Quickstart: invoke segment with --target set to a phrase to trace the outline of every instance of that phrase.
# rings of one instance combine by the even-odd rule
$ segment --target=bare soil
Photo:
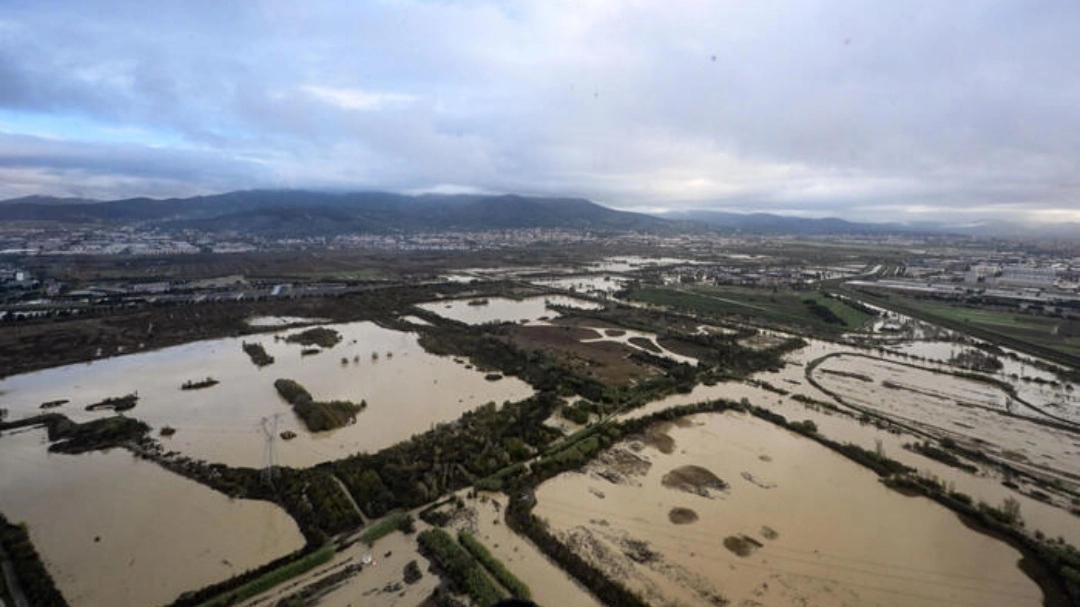
[[[666,432],[670,427],[670,423],[661,423],[649,427],[646,431],[644,437],[644,443],[649,446],[655,448],[665,454],[670,454],[674,452],[675,444],[674,439]]]
[[[645,476],[651,468],[652,463],[645,459],[625,449],[619,448],[613,448],[604,452],[590,464],[588,470],[593,474],[614,484],[626,484],[635,483],[632,479]]]
[[[510,340],[519,347],[529,350],[538,350],[546,352],[560,363],[587,377],[593,378],[607,385],[624,386],[660,374],[659,369],[636,361],[630,358],[633,349],[621,343],[606,341],[584,343],[580,340],[598,337],[595,330],[564,325],[560,326],[515,326],[510,331]]]

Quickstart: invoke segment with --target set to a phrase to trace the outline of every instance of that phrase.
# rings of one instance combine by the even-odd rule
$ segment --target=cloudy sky
[[[999,218],[1080,221],[1080,4],[1073,0],[1006,1],[659,1],[563,0],[274,2],[4,0],[0,5],[0,198],[37,194],[90,197],[175,196],[264,187],[500,192],[585,196],[610,206],[635,210],[706,208],[884,220]]]

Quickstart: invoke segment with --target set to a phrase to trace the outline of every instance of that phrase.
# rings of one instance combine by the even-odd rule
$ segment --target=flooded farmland
[[[300,548],[304,541],[294,521],[278,506],[265,502],[229,498],[199,484],[173,474],[122,449],[78,455],[49,454],[43,429],[5,433],[0,442],[0,508],[10,520],[27,523],[30,536],[61,592],[73,607],[153,606],[168,603],[180,594],[231,577]]]
[[[336,346],[305,357],[302,346],[273,339],[291,331],[199,342],[152,352],[130,355],[10,377],[0,381],[0,400],[14,419],[39,413],[40,403],[68,399],[72,402],[54,409],[78,422],[112,413],[85,411],[84,406],[108,397],[138,393],[138,405],[126,414],[147,422],[156,429],[168,426],[177,430],[173,436],[161,439],[167,450],[175,450],[195,458],[237,466],[264,466],[265,440],[259,420],[279,414],[278,432],[293,431],[297,436],[289,441],[276,440],[277,463],[292,466],[308,466],[362,451],[377,451],[486,403],[518,400],[532,394],[531,387],[514,377],[488,382],[484,374],[446,357],[430,355],[419,345],[417,334],[394,331],[368,322],[331,325],[343,338]],[[337,430],[312,434],[306,430],[273,388],[275,378],[290,378],[302,383],[317,399],[365,401],[369,404],[353,424]],[[260,342],[276,361],[267,367],[255,367],[241,348],[243,340]],[[221,383],[201,390],[180,390],[181,383],[211,376]]]
[[[854,349],[849,346],[817,340],[808,340],[807,346],[786,356],[788,364],[777,372],[765,372],[754,375],[753,381],[762,381],[788,391],[789,395],[781,395],[757,385],[745,382],[725,382],[710,386],[697,384],[690,393],[672,395],[620,415],[620,419],[632,419],[674,407],[716,399],[738,401],[745,398],[753,404],[764,406],[793,420],[811,419],[818,426],[820,433],[834,440],[853,443],[867,449],[875,449],[880,444],[889,457],[901,461],[928,476],[935,477],[959,491],[990,504],[1001,504],[1005,498],[1016,499],[1021,505],[1022,515],[1029,529],[1041,531],[1051,537],[1062,537],[1074,545],[1080,544],[1080,526],[1067,507],[1059,507],[1010,489],[1002,484],[1007,479],[992,470],[981,470],[977,475],[962,471],[908,450],[903,446],[923,439],[908,433],[896,434],[862,422],[858,411],[837,405],[844,414],[798,402],[792,397],[797,396],[833,403],[830,397],[807,382],[805,375],[806,365],[819,358],[842,353],[856,354],[869,352]],[[977,426],[996,427],[995,419],[1002,416],[985,410]],[[1064,439],[1055,443],[1070,452],[1076,448]],[[1033,426],[1023,420],[1004,419],[1009,423],[1024,426]],[[1054,466],[1063,462],[1062,457],[1043,461]],[[956,425],[955,431],[967,430]],[[1038,488],[1027,486],[1028,491]]]
[[[609,274],[577,276],[558,278],[535,279],[530,282],[534,284],[566,290],[577,293],[583,293],[598,296],[608,296],[624,288],[628,282],[627,278]]]
[[[677,362],[694,365],[698,363],[697,359],[670,351],[659,344],[655,333],[651,333],[626,329],[617,330],[598,328],[592,328],[598,333],[598,337],[583,339],[582,343],[588,343],[608,341],[622,344],[640,351],[651,353]],[[585,323],[582,328],[591,328]]]
[[[620,457],[602,457],[580,473],[566,473],[540,486],[536,511],[569,545],[656,605],[712,604],[722,595],[734,604],[791,605],[1041,605],[1041,590],[1016,567],[1021,554],[1007,545],[969,530],[949,511],[928,500],[905,497],[880,485],[875,475],[808,440],[741,413],[696,415],[683,424],[660,427],[668,439],[666,453],[630,439],[611,448]],[[671,482],[673,472],[702,469],[722,483],[709,488],[693,484],[694,475],[683,473],[692,486]]]
[[[1000,415],[1016,407],[1018,413],[1039,417],[1036,412],[1020,410],[1003,391],[992,385],[865,356],[841,354],[823,361],[814,371],[813,377],[826,389],[861,407],[882,412],[892,419],[900,420],[950,436],[957,440],[969,440],[983,450],[991,450],[1023,467],[1031,466],[1051,474],[1080,475],[1080,434],[1038,424],[1016,417]]]
[[[518,300],[498,297],[475,299],[462,299],[427,303],[417,306],[443,317],[472,325],[497,322],[529,323],[560,316],[557,311],[548,309],[548,304],[585,309],[598,309],[600,305],[585,300],[561,296],[548,296],[546,297],[531,297]]]

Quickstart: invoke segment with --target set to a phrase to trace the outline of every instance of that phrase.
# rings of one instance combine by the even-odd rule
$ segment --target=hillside
[[[232,192],[220,195],[160,200],[145,198],[105,201],[76,201],[40,197],[0,202],[0,221],[24,220],[154,227],[169,231],[192,229],[209,232],[240,232],[274,237],[328,235],[357,232],[374,233],[545,228],[582,229],[600,231],[671,231],[675,225],[670,221],[640,214],[613,210],[583,199],[526,197],[513,195],[486,196],[476,195],[428,195],[414,196],[377,192],[337,194],[304,191],[263,190]]]

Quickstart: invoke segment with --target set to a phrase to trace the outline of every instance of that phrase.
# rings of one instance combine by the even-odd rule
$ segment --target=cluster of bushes
[[[465,531],[460,531],[458,537],[460,544],[500,583],[514,598],[531,599],[531,591],[527,585],[505,567],[501,561],[492,555],[484,545],[472,535]]]
[[[344,483],[357,503],[369,517],[378,517],[396,508],[411,508],[423,505],[444,494],[470,485],[511,465],[528,459],[533,452],[544,450],[560,433],[542,424],[561,402],[553,392],[542,392],[527,399],[498,407],[492,402],[464,414],[456,422],[440,425],[429,431],[373,454],[358,454],[324,465]]]
[[[957,456],[946,449],[937,447],[927,441],[904,445],[912,451],[913,451],[940,462],[951,467],[966,471],[973,474],[978,472],[978,467],[963,461]]]
[[[0,544],[9,557],[16,578],[29,603],[35,607],[68,607],[68,603],[56,588],[53,580],[44,566],[30,539],[26,529],[23,525],[12,524],[0,513]]]
[[[852,443],[839,443],[825,439],[818,441],[834,449],[854,461],[872,470],[880,476],[886,476],[914,472],[914,469],[877,451],[868,450]]]
[[[771,348],[758,349],[748,348],[738,342],[758,334],[752,329],[728,334],[699,334],[680,335],[679,340],[696,346],[696,354],[700,365],[714,367],[723,371],[731,378],[742,378],[759,371],[768,370],[779,371],[784,365],[782,355],[807,345],[803,339],[789,339]],[[662,346],[667,340],[661,340]]]
[[[93,450],[111,448],[130,441],[136,441],[144,437],[150,430],[149,426],[141,421],[119,415],[76,424],[62,415],[48,424],[49,440],[53,442],[48,449],[53,452],[76,454]]]
[[[548,478],[564,470],[578,468],[591,460],[604,448],[610,445],[613,440],[609,434],[612,430],[612,426],[605,426],[553,452],[542,457],[530,465],[534,474]]]
[[[110,409],[117,412],[129,410],[135,407],[139,397],[135,394],[129,394],[121,397],[110,397],[106,398],[101,401],[88,405],[84,408],[88,411],[92,411],[102,409]]]
[[[1040,559],[1060,575],[1066,594],[1074,604],[1080,604],[1080,550],[1062,541],[1055,542],[1046,541],[1035,544],[1034,550]]]
[[[257,342],[251,343],[243,342],[242,347],[245,353],[247,354],[254,364],[260,367],[266,366],[274,363],[274,357],[269,355],[261,344]]]
[[[579,399],[574,403],[563,407],[561,414],[564,418],[574,423],[581,425],[588,423],[591,415],[599,412],[597,406],[593,403],[584,399]]]
[[[415,530],[414,521],[411,515],[403,511],[396,511],[390,513],[385,517],[365,530],[360,536],[360,540],[370,546],[374,544],[377,540],[382,538],[396,530],[399,530],[405,533],[411,533]]]
[[[746,383],[783,396],[786,396],[790,394],[788,390],[775,386],[768,381],[752,379],[748,379],[744,381]],[[800,394],[795,396],[801,396]]]
[[[483,491],[500,491],[504,490],[505,482],[508,478],[520,477],[528,471],[526,464],[522,462],[518,462],[502,469],[489,476],[483,478],[475,483],[476,489]]]
[[[478,562],[444,530],[440,528],[431,528],[420,533],[417,537],[421,550],[439,564],[446,572],[456,587],[465,592],[481,607],[490,607],[506,597],[490,580],[481,568]]]
[[[469,357],[478,368],[486,370],[497,369],[507,376],[516,376],[540,391],[552,391],[567,394],[579,394],[594,401],[605,389],[604,385],[594,379],[583,377],[559,365],[546,353],[539,351],[525,351],[511,344],[506,337],[507,328],[498,326],[486,326],[481,332],[472,326],[443,322],[438,326],[421,327],[420,345],[433,354]]]
[[[185,390],[185,391],[201,389],[211,387],[221,382],[209,376],[201,380],[197,381],[191,380],[185,381],[181,386],[181,390]]]
[[[1003,368],[1003,364],[997,356],[983,352],[977,349],[967,348],[955,355],[950,360],[950,364],[969,369],[989,373],[994,373],[999,371]]]
[[[1000,507],[995,507],[984,502],[979,502],[977,508],[983,514],[1005,525],[1015,525],[1022,526],[1022,520],[1020,514],[1020,503],[1014,498],[1007,496]]]
[[[366,400],[358,404],[348,401],[337,400],[331,401],[314,401],[310,393],[296,381],[289,379],[277,379],[274,383],[274,387],[282,398],[291,404],[296,415],[302,420],[309,431],[315,432],[335,429],[351,423],[355,420],[356,415],[366,407]]]
[[[331,348],[341,341],[342,337],[338,331],[323,327],[314,327],[285,337],[285,341],[291,343],[297,343],[301,345],[308,346],[317,345],[323,348]]]

